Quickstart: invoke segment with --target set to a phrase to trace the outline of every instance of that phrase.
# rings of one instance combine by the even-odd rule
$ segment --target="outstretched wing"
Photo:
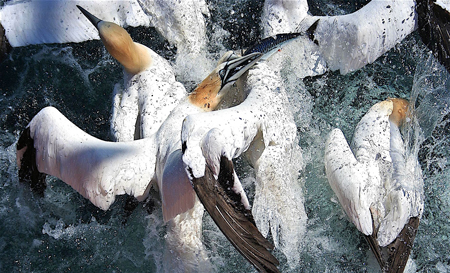
[[[115,196],[126,193],[142,200],[148,195],[149,186],[154,174],[156,149],[151,138],[130,142],[108,142],[97,139],[84,132],[72,123],[53,107],[48,107],[41,110],[32,120],[20,138],[17,144],[17,162],[20,168],[19,172],[20,180],[30,180],[35,184],[40,185],[41,194],[45,185],[45,173],[59,178],[72,187],[99,208],[106,210],[115,201]]]
[[[331,187],[337,196],[341,205],[353,224],[362,232],[366,235],[370,235],[373,233],[372,222],[372,218],[370,210],[370,201],[368,197],[369,191],[367,166],[357,161],[346,140],[341,130],[334,129],[329,136],[325,146],[325,167],[328,180]]]
[[[249,261],[261,272],[279,272],[276,266],[280,263],[267,249],[273,249],[273,245],[265,238],[261,234],[257,228],[250,210],[243,205],[242,200],[242,196],[233,189],[240,186],[240,182],[235,179],[236,177],[234,170],[232,161],[225,156],[221,156],[220,161],[220,169],[217,180],[214,176],[212,171],[206,166],[204,176],[197,178],[192,175],[192,170],[188,169],[192,178],[193,185],[198,197],[206,209],[220,229],[240,253]]]
[[[416,9],[418,14],[419,33],[423,41],[434,54],[440,62],[450,73],[450,12],[445,8],[450,8],[450,4],[446,7],[441,5],[433,0],[418,0]]]
[[[339,16],[307,16],[301,23],[301,28],[308,27],[319,20],[318,24],[314,31],[310,35],[318,46],[321,55],[326,61],[328,68],[332,70],[339,70],[343,74],[356,70],[374,61],[383,54],[389,50],[408,35],[415,30],[416,25],[414,8],[416,4],[414,0],[391,1],[387,2],[383,0],[372,0],[362,8],[353,13]]]
[[[90,2],[86,1],[59,1],[34,0],[30,1],[10,1],[0,8],[0,20],[5,30],[5,34],[10,44],[14,47],[23,46],[31,44],[54,43],[80,42],[99,38],[97,30],[90,28],[90,22],[82,18],[80,19],[79,12],[75,4],[81,4],[86,8],[104,20],[111,21],[123,26],[130,26],[149,25],[149,20],[140,7],[137,1],[124,1],[118,0],[108,1],[107,4],[100,4],[94,1]]]

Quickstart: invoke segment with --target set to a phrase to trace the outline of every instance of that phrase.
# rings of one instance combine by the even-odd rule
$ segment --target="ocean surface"
[[[140,205],[128,216],[124,210],[125,198],[119,198],[107,212],[101,211],[58,179],[48,177],[44,198],[34,195],[26,185],[18,182],[15,146],[21,132],[36,113],[45,106],[52,105],[83,130],[101,139],[111,140],[109,125],[114,85],[123,78],[122,68],[106,51],[100,41],[91,41],[78,44],[63,44],[39,45],[15,48],[0,66],[0,272],[161,272],[163,262],[165,226],[162,220],[161,206],[157,193],[151,193],[152,204]],[[372,105],[389,97],[409,98],[415,106],[416,120],[403,133],[408,138],[412,152],[417,152],[424,177],[425,208],[406,272],[450,272],[450,122],[450,85],[448,73],[433,58],[415,32],[372,64],[346,75],[330,72],[320,76],[301,79],[291,75],[288,67],[281,71],[295,117],[305,165],[299,176],[298,183],[303,184],[304,204],[308,218],[302,246],[295,252],[301,260],[295,268],[287,267],[283,253],[275,251],[275,255],[281,262],[281,272],[380,272],[378,264],[363,236],[347,219],[327,181],[323,161],[325,139],[333,128],[339,127],[350,141],[357,123]],[[209,0],[211,18],[208,24],[209,38],[221,35],[221,39],[211,39],[207,56],[213,62],[227,49],[237,50],[248,46],[259,38],[262,2],[247,0],[229,1]],[[253,268],[231,245],[205,212],[203,235],[210,259],[218,272],[256,272]],[[176,48],[170,45],[152,28],[127,29],[135,41],[145,44],[175,65]],[[310,11],[317,15],[335,15],[353,11],[362,5],[361,1],[321,1],[310,2]],[[248,189],[252,188],[252,170],[244,166],[238,171]],[[189,89],[195,85],[182,73],[187,69],[176,66],[177,75]]]

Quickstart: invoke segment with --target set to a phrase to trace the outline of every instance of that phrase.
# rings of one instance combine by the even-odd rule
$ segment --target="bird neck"
[[[213,72],[205,79],[200,83],[194,91],[189,94],[189,99],[190,103],[206,111],[214,111],[220,102],[222,96],[218,93],[221,87],[221,79],[217,72]]]
[[[109,53],[120,63],[122,64],[127,72],[134,75],[144,70],[150,66],[152,62],[152,60],[147,47],[143,45],[133,42],[129,34],[121,27],[113,23],[103,21],[99,23],[99,30],[101,39]]]

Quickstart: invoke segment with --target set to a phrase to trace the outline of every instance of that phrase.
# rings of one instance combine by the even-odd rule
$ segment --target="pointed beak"
[[[219,71],[219,75],[221,79],[221,87],[219,92],[227,85],[234,82],[247,71],[257,62],[260,60],[263,54],[256,52],[247,55],[224,62],[224,68]]]
[[[78,9],[85,15],[94,26],[98,29],[98,23],[103,21],[93,15],[83,8],[81,6],[77,5]]]

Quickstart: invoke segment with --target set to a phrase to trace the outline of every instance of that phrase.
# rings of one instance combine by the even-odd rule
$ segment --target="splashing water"
[[[43,198],[35,197],[25,185],[19,184],[15,159],[15,144],[21,131],[38,111],[45,106],[53,105],[82,129],[99,138],[110,139],[109,128],[110,109],[114,84],[122,79],[122,69],[108,54],[98,40],[80,44],[35,46],[14,49],[7,60],[0,64],[0,188],[0,272],[32,271],[37,272],[57,271],[94,272],[163,272],[166,228],[162,220],[161,207],[157,193],[151,192],[152,204],[142,204],[127,218],[123,209],[125,198],[119,198],[106,213],[99,210],[62,182],[52,178],[47,179],[48,187]],[[297,181],[303,190],[304,205],[308,218],[305,230],[298,230],[302,235],[300,248],[288,250],[299,259],[292,268],[287,263],[287,258],[278,250],[273,251],[281,264],[281,272],[379,272],[379,267],[364,238],[347,219],[326,179],[323,161],[323,151],[326,138],[332,128],[339,127],[350,140],[356,124],[372,105],[389,97],[399,97],[410,99],[415,107],[416,122],[403,132],[410,144],[411,153],[418,153],[424,177],[425,208],[422,219],[406,272],[446,272],[450,270],[450,189],[449,185],[450,143],[450,83],[448,74],[430,55],[416,34],[412,34],[400,44],[372,64],[345,76],[329,71],[324,76],[303,78],[295,72],[295,62],[288,58],[281,62],[281,75],[288,93],[290,106],[296,120],[303,159],[303,168]],[[208,27],[210,37],[228,37],[208,44],[209,53],[202,59],[210,65],[225,50],[238,48],[247,29],[238,27],[238,23],[249,25],[253,36],[259,34],[258,21],[241,12],[239,5],[251,6],[258,17],[261,6],[250,1],[240,1],[234,4],[211,1],[211,23]],[[218,272],[254,272],[253,267],[231,246],[207,214],[204,218],[203,237],[211,261]],[[205,76],[203,70],[191,71],[189,66],[175,58],[175,50],[152,29],[137,28],[129,30],[135,40],[148,46],[172,62],[180,79],[188,86]],[[237,160],[239,174],[252,202],[255,188],[254,170],[243,160]],[[195,81],[188,77],[193,72]]]

